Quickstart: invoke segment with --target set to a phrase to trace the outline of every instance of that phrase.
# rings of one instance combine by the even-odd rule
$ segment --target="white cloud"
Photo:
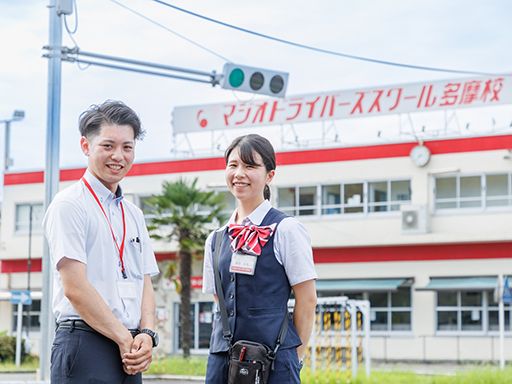
[[[402,0],[377,1],[269,1],[247,2],[219,0],[205,2],[181,0],[173,3],[203,14],[250,29],[302,43],[353,54],[422,65],[503,72],[510,71],[512,28],[508,19],[512,9],[511,3],[503,0],[491,2],[444,1],[414,2]],[[251,36],[209,23],[146,0],[119,0],[124,4],[237,62],[289,71],[291,78],[287,93],[291,94],[452,77],[447,74],[386,67],[318,54]],[[179,105],[210,103],[235,98],[231,92],[201,84],[140,75],[94,67],[81,71],[74,65],[63,62],[61,148],[61,163],[65,166],[85,163],[78,148],[77,117],[88,105],[112,98],[124,100],[139,113],[148,132],[146,139],[138,147],[138,159],[145,160],[168,157],[170,148],[170,123],[172,107]],[[0,1],[0,47],[4,53],[0,65],[0,118],[9,116],[14,109],[25,109],[27,116],[24,121],[13,124],[12,151],[16,168],[39,168],[44,162],[44,145],[46,126],[46,81],[47,61],[41,58],[42,46],[48,43],[48,12],[45,1],[27,0],[23,2]],[[78,2],[79,23],[76,38],[83,50],[208,71],[222,69],[223,60],[201,50],[136,16],[110,1],[90,0]],[[347,131],[350,127],[388,125],[388,120],[374,120],[337,123]],[[500,112],[500,124],[505,125],[511,114],[510,107]],[[71,46],[71,42],[64,32],[64,45]],[[73,25],[74,17],[69,17],[69,24]],[[247,99],[251,95],[237,95]]]

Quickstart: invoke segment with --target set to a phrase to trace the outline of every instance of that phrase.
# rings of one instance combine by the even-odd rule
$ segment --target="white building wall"
[[[486,242],[508,241],[512,240],[512,207],[504,207],[494,210],[458,210],[450,212],[432,210],[434,179],[437,175],[456,174],[506,173],[512,171],[512,162],[503,158],[504,150],[434,155],[426,168],[416,168],[408,157],[401,157],[279,166],[273,184],[273,200],[277,197],[276,189],[280,187],[321,185],[341,183],[402,179],[411,179],[412,205],[429,206],[431,231],[425,234],[402,235],[400,211],[356,215],[304,216],[299,218],[310,232],[314,248],[340,248],[363,246],[377,246],[458,243]],[[353,263],[320,263],[316,265],[320,279],[359,279],[401,277],[414,278],[412,294],[412,331],[403,333],[374,335],[371,342],[372,356],[380,359],[445,360],[492,360],[497,358],[498,341],[494,335],[437,335],[435,314],[436,294],[431,291],[416,291],[416,287],[425,287],[432,276],[494,276],[501,272],[511,273],[510,259],[405,261]],[[43,202],[45,188],[41,184],[10,185],[5,188],[0,237],[0,259],[27,259],[28,237],[14,233],[15,207],[17,203]],[[127,177],[122,184],[125,194],[145,196],[161,192],[163,181],[172,181],[182,178],[192,179],[197,177],[199,187],[224,188],[224,170],[153,175]],[[178,301],[178,295],[170,291],[159,297],[160,318],[159,325],[162,332],[162,350],[173,351],[174,334],[172,304]],[[26,288],[26,273],[0,274],[0,290]],[[9,329],[12,315],[10,303],[0,301],[0,329]],[[36,232],[33,237],[32,258],[41,258],[43,241],[41,234]],[[175,246],[155,241],[154,247],[157,252],[175,251]],[[192,296],[194,301],[211,301],[211,296],[195,291]],[[33,273],[31,279],[34,290],[41,286],[41,273]],[[512,358],[512,338],[509,333],[506,340],[508,358]],[[61,183],[62,189],[72,182]]]

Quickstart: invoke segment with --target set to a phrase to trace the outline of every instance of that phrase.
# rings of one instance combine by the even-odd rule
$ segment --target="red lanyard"
[[[125,244],[126,232],[126,227],[124,207],[121,201],[120,204],[122,214],[123,230],[123,235],[120,247],[118,244],[110,221],[101,203],[96,194],[86,179],[82,177],[82,181],[89,190],[92,195],[103,213],[108,224],[111,232],[114,243],[119,252],[119,256],[121,265],[121,272],[124,279],[128,278],[127,277],[124,265],[123,257]]]

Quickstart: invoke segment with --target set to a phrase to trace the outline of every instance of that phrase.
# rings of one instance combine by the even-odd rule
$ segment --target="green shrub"
[[[6,332],[0,332],[0,362],[7,362],[12,361],[13,363],[15,359],[16,349],[16,337],[12,336],[8,336]],[[21,360],[24,360],[26,356],[24,340],[22,340],[21,347]]]

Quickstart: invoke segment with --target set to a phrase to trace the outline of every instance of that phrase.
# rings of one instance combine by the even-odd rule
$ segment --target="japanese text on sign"
[[[206,130],[216,130],[258,126],[290,124],[363,117],[379,116],[393,114],[431,111],[436,110],[487,106],[512,103],[512,88],[510,76],[492,76],[487,77],[394,85],[370,88],[327,92],[294,96],[283,99],[263,99],[244,102],[233,102],[196,106],[176,107],[173,112],[173,127],[175,133],[182,133]]]

